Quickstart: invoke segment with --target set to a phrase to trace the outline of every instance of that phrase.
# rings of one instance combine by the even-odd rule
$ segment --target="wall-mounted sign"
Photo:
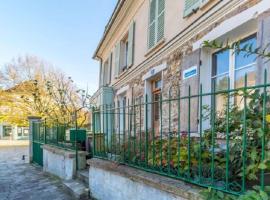
[[[155,73],[155,69],[153,69],[150,71],[151,75],[154,75]]]
[[[194,66],[190,68],[183,71],[183,80],[188,79],[192,77],[197,75],[197,70],[198,72],[197,67],[198,66]]]

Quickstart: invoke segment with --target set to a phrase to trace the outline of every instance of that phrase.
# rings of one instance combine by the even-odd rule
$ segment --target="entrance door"
[[[158,135],[160,131],[160,104],[161,86],[161,79],[155,79],[152,83],[152,97],[153,101],[152,108],[152,126],[155,132],[155,135]]]

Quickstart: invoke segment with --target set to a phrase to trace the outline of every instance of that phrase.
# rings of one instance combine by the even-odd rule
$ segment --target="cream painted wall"
[[[148,24],[149,8],[150,0],[127,0],[118,15],[115,21],[103,42],[98,54],[104,61],[109,58],[110,53],[114,50],[115,45],[123,38],[128,31],[130,25],[133,20],[136,22],[135,31],[134,63],[134,64],[129,70],[136,68],[140,64],[147,59],[146,55],[148,51],[147,43],[148,33]],[[181,32],[183,31],[197,19],[210,9],[214,5],[221,0],[213,0],[208,4],[196,13],[189,16],[190,17],[183,18],[184,4],[184,0],[165,0],[166,4],[165,5],[165,43],[169,42],[173,38]],[[230,2],[239,2],[239,0],[223,0],[223,3]],[[112,74],[112,86],[114,83],[114,67],[113,65]],[[192,34],[192,32],[188,34]]]

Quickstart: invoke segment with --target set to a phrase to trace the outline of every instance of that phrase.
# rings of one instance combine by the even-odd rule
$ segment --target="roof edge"
[[[100,48],[103,43],[103,42],[111,28],[115,20],[118,15],[119,12],[123,6],[123,5],[126,0],[118,0],[118,1],[110,18],[106,26],[105,25],[105,29],[102,37],[95,51],[93,56],[91,57],[96,60],[100,59],[97,54],[100,49]]]

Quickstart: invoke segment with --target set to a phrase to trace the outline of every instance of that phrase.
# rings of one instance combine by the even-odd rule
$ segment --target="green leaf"
[[[224,193],[220,191],[218,191],[217,194],[218,197],[222,199],[224,198]]]
[[[252,148],[252,150],[250,156],[252,161],[256,161],[257,156],[257,152],[256,148]]]
[[[258,167],[258,168],[263,170],[267,169],[267,165],[263,162],[261,162]]]
[[[265,192],[260,190],[260,195],[262,199],[263,200],[269,200],[268,194]]]

